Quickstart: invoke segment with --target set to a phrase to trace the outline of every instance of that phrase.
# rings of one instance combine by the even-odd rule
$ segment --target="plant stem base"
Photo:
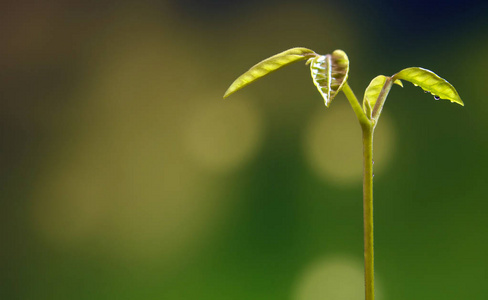
[[[362,126],[363,150],[363,163],[364,167],[363,180],[363,208],[364,230],[364,253],[365,275],[365,300],[374,300],[374,253],[373,230],[373,139],[374,127],[371,125],[365,125]]]

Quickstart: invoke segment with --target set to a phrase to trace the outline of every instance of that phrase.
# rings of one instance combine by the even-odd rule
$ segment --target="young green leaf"
[[[297,47],[285,51],[268,58],[260,62],[252,67],[246,72],[237,78],[231,85],[224,94],[224,98],[241,89],[249,84],[266,75],[281,68],[294,62],[307,59],[318,55],[313,51],[309,49]]]
[[[363,100],[363,110],[368,119],[371,120],[372,118],[372,114],[373,108],[371,106],[371,102],[369,101]]]
[[[387,81],[388,77],[383,75],[379,75],[373,79],[368,86],[365,91],[363,101],[363,109],[366,113],[368,111],[368,104],[370,108],[374,108],[377,100]],[[398,79],[393,82],[403,88],[402,82]],[[367,113],[369,119],[372,115]],[[390,91],[385,91],[387,94]]]
[[[444,79],[440,77],[436,74],[429,70],[418,67],[410,67],[412,68],[407,68],[395,74],[392,78],[396,79],[400,79],[412,82],[416,86],[420,86],[423,90],[432,94],[435,99],[446,99],[464,106],[464,104],[454,87],[448,82]]]
[[[309,60],[310,64],[311,74],[314,84],[324,99],[325,106],[328,107],[333,99],[342,88],[344,84],[347,80],[349,68],[349,61],[345,52],[341,50],[336,50],[331,54],[317,56]]]

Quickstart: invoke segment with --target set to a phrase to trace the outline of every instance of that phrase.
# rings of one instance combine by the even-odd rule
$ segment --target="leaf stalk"
[[[392,87],[394,81],[391,77],[387,77],[384,85],[382,89],[374,106],[372,114],[372,118],[374,121],[376,127],[376,125],[378,120],[389,92]]]
[[[344,85],[342,90],[350,103],[362,127],[365,126],[371,126],[371,122],[365,114],[354,93],[348,84],[348,82],[347,81]]]

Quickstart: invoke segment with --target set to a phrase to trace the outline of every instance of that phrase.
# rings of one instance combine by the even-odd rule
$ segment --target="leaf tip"
[[[403,84],[401,80],[397,79],[395,81],[394,79],[394,84],[396,84],[403,88]]]
[[[223,99],[229,98],[228,97],[232,94],[237,90],[231,90],[231,88],[230,88],[228,89],[227,90],[224,94],[223,97]]]
[[[337,49],[333,51],[332,54],[333,55],[341,56],[343,57],[347,57],[347,54],[345,53],[346,52],[340,49]]]
[[[224,99],[225,99],[231,95],[234,91],[233,92],[230,88],[224,93],[223,98]]]

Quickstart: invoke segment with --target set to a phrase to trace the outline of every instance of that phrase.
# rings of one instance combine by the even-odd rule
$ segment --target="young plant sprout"
[[[431,71],[418,67],[407,68],[389,77],[382,75],[375,77],[366,89],[364,94],[362,106],[348,84],[349,60],[345,52],[341,50],[335,50],[332,54],[320,55],[309,49],[303,48],[292,48],[261,61],[235,80],[225,93],[224,99],[240,89],[262,77],[287,65],[302,60],[306,60],[306,64],[310,66],[312,80],[324,100],[327,108],[339,92],[343,91],[358,119],[362,130],[363,152],[363,198],[364,240],[365,290],[365,300],[374,300],[374,258],[373,235],[373,135],[388,94],[393,85],[396,84],[403,87],[402,80],[408,81],[421,88],[427,93],[431,93],[436,100],[443,99],[465,106],[454,87],[448,82]]]

